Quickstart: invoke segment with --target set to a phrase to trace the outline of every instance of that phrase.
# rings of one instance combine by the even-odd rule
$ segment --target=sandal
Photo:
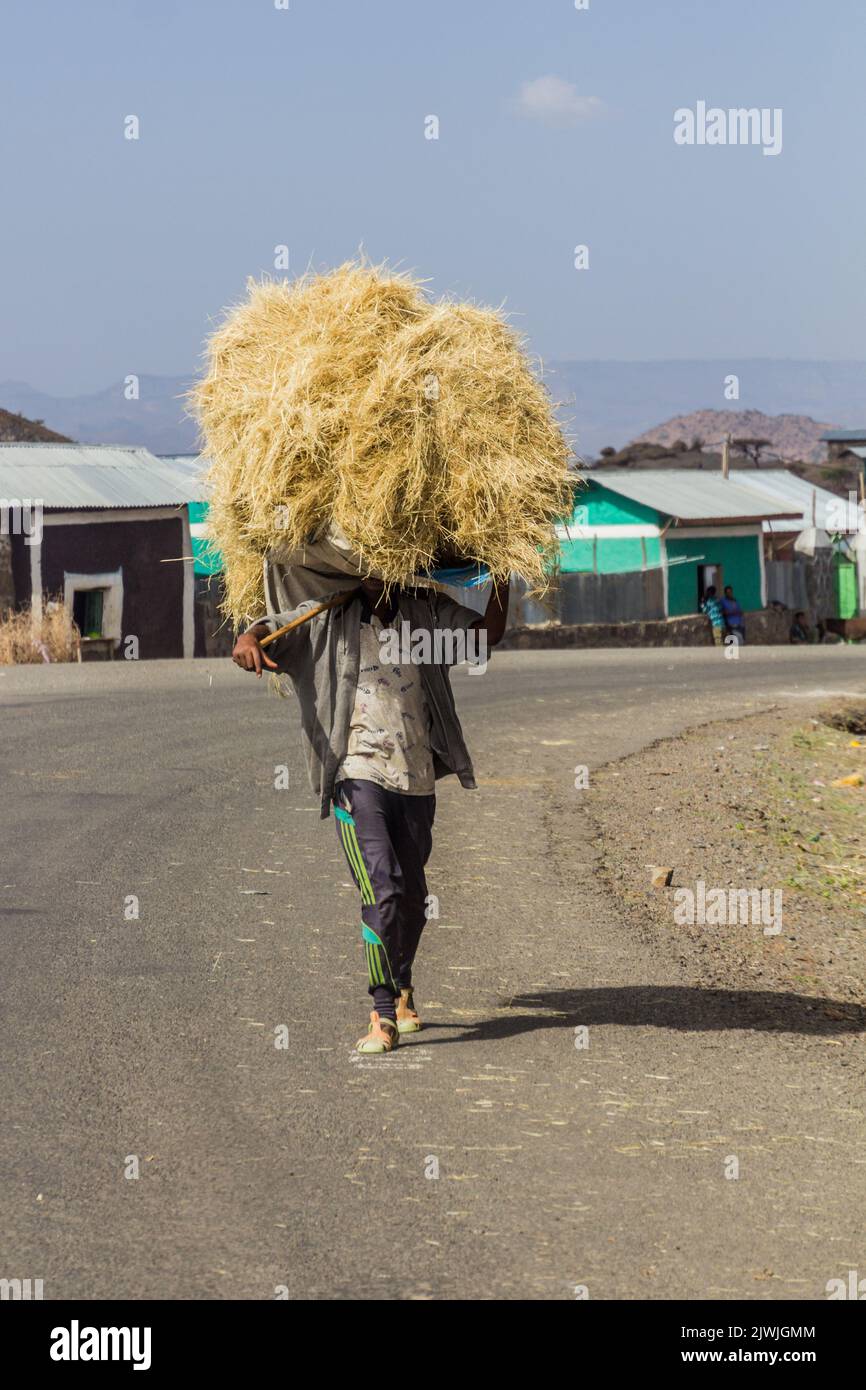
[[[388,1019],[381,1018],[377,1011],[372,1011],[370,1017],[368,1032],[357,1042],[356,1049],[360,1053],[381,1054],[392,1051],[397,1045],[399,1041],[399,1034],[397,1024]]]

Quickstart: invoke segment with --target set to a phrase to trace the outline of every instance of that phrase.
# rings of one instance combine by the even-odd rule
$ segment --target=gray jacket
[[[329,817],[336,771],[347,750],[360,662],[361,603],[355,598],[324,612],[269,645],[266,652],[290,678],[300,702],[303,744],[311,786],[319,800],[321,818]],[[477,787],[451,690],[448,666],[444,663],[420,664],[423,686],[431,716],[431,748],[436,778],[456,773],[463,788]],[[409,621],[412,631],[469,628],[480,615],[434,590],[401,591],[398,603],[398,619]],[[273,631],[322,600],[307,601],[290,611],[270,612],[265,620]]]

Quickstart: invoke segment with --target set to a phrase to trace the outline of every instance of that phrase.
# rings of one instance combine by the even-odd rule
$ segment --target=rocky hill
[[[60,443],[71,442],[66,436],[49,429],[39,420],[32,420],[22,415],[0,408],[0,442],[6,443],[17,442],[25,442],[29,443],[46,442]]]
[[[783,462],[801,461],[820,464],[826,457],[826,445],[820,442],[820,436],[835,425],[814,421],[809,415],[791,414],[772,415],[756,410],[711,410],[707,409],[676,416],[638,436],[632,444],[654,444],[670,447],[680,441],[690,445],[700,439],[702,447],[718,449],[725,434],[729,432],[735,437],[768,439],[770,443],[764,453],[768,457],[774,455]]]

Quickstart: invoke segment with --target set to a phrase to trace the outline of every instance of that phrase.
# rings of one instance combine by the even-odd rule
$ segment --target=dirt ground
[[[831,727],[823,721],[832,712],[817,708],[799,719],[777,710],[730,722],[705,725],[685,736],[656,743],[642,753],[594,773],[588,802],[597,830],[602,869],[612,890],[630,911],[636,927],[658,949],[675,953],[702,985],[725,987],[747,985],[806,993],[827,999],[829,1012],[844,1019],[850,1006],[866,998],[866,785],[832,786],[834,780],[860,772],[866,783],[866,735]],[[701,880],[706,902],[711,889],[723,889],[727,906],[730,889],[767,889],[765,916],[753,909],[704,910],[704,921],[688,921],[688,900],[676,890],[690,888],[698,901]],[[652,886],[653,870],[672,869],[669,886]]]

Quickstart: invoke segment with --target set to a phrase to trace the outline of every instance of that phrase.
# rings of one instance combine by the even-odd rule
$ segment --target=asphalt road
[[[427,1030],[384,1060],[354,1054],[366,1007],[357,903],[330,823],[319,822],[300,761],[296,709],[226,662],[0,669],[0,914],[3,995],[2,1278],[44,1278],[46,1298],[271,1298],[283,1287],[291,1298],[572,1298],[585,1285],[591,1298],[824,1298],[826,1281],[866,1265],[861,1219],[866,1193],[862,1038],[804,998],[700,990],[684,965],[655,959],[596,882],[586,799],[574,787],[575,765],[597,766],[699,722],[782,703],[804,709],[827,693],[865,691],[866,655],[854,648],[746,648],[735,662],[712,650],[499,654],[485,675],[453,676],[480,784],[474,793],[441,783],[429,887],[441,900],[423,940],[416,983]],[[274,789],[275,767],[288,766],[289,788]],[[731,1155],[741,1163],[737,1181],[724,1177]]]

